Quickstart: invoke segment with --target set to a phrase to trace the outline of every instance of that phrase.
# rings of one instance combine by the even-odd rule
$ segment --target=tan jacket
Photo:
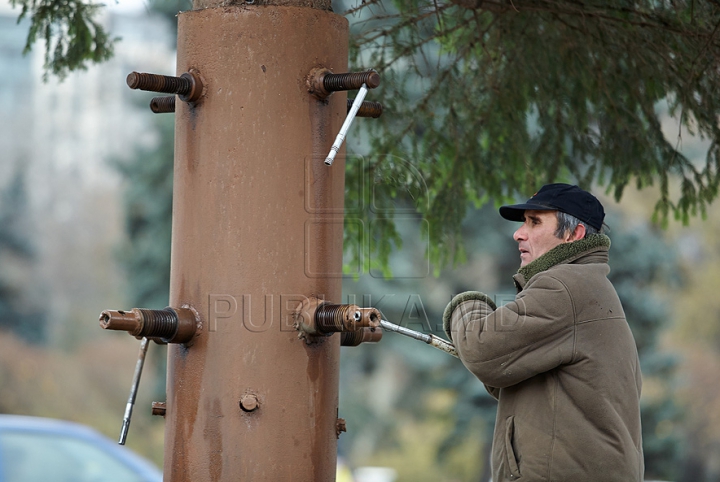
[[[560,245],[521,269],[514,277],[519,291],[514,301],[495,310],[493,305],[476,299],[457,303],[450,312],[452,338],[464,364],[499,402],[492,449],[493,481],[635,482],[643,480],[644,469],[641,436],[639,402],[642,382],[636,346],[615,290],[607,278],[609,239],[603,235],[592,235],[579,241]]]

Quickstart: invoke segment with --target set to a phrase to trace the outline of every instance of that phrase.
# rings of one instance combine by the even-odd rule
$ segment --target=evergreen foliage
[[[100,63],[113,57],[113,43],[118,39],[111,39],[105,29],[97,20],[103,4],[86,3],[82,0],[10,0],[10,5],[21,7],[18,23],[28,15],[31,21],[24,52],[29,52],[38,39],[44,40],[45,58],[44,68],[45,72],[44,77],[45,81],[50,73],[62,79],[71,71],[86,69],[88,62]]]
[[[346,12],[353,20],[354,64],[377,69],[383,74],[383,83],[371,96],[386,106],[382,118],[362,124],[369,127],[373,155],[381,160],[368,164],[367,169],[393,171],[390,154],[409,161],[422,175],[423,182],[414,184],[419,208],[430,223],[431,258],[438,266],[464,260],[459,240],[460,224],[469,201],[479,206],[490,199],[500,202],[518,196],[525,199],[548,181],[570,181],[586,188],[598,182],[619,200],[626,185],[660,186],[655,218],[666,222],[671,214],[684,221],[697,214],[705,215],[708,204],[717,197],[720,160],[718,155],[720,100],[715,92],[720,76],[720,2],[705,1],[543,0],[394,0],[367,0]],[[688,159],[680,150],[681,139],[668,141],[662,131],[661,116],[666,102],[669,114],[676,116],[687,130],[711,141],[705,160]],[[388,240],[398,235],[389,222],[375,235]],[[670,187],[679,178],[681,190],[675,196]]]
[[[155,117],[160,140],[157,146],[147,149],[138,149],[129,161],[116,163],[117,168],[121,172],[127,183],[124,199],[127,242],[121,249],[120,259],[126,269],[131,304],[152,309],[161,309],[167,306],[169,297],[171,225],[172,207],[172,174],[174,143],[174,116],[160,115]]]

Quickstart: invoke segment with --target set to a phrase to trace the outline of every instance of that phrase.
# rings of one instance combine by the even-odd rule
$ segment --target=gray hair
[[[585,236],[591,234],[602,234],[604,229],[598,229],[589,225],[585,222],[569,214],[560,211],[556,211],[556,215],[558,222],[558,226],[555,232],[555,236],[562,239],[567,233],[573,233],[578,225],[583,224],[587,230]]]

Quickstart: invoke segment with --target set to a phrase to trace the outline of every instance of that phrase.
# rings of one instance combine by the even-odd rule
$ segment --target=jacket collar
[[[610,239],[606,235],[598,234],[591,234],[580,240],[568,243],[563,243],[557,246],[528,264],[520,268],[514,278],[515,284],[518,291],[522,290],[527,282],[535,275],[551,268],[556,265],[570,263],[577,260],[582,257],[593,252],[600,251],[604,252],[604,257],[590,262],[607,262],[607,252],[610,246]]]

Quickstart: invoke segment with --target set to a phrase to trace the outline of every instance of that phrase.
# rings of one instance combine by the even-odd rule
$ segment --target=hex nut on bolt
[[[324,77],[328,74],[332,73],[328,68],[316,68],[311,70],[306,79],[306,83],[309,93],[322,100],[329,96],[332,92],[327,91],[324,86]]]
[[[152,402],[152,412],[151,410],[152,415],[165,417],[166,413],[166,403],[164,402],[159,402],[156,401]]]
[[[251,412],[256,410],[259,406],[259,402],[256,395],[252,394],[245,394],[241,399],[239,403],[241,409],[246,412]]]

